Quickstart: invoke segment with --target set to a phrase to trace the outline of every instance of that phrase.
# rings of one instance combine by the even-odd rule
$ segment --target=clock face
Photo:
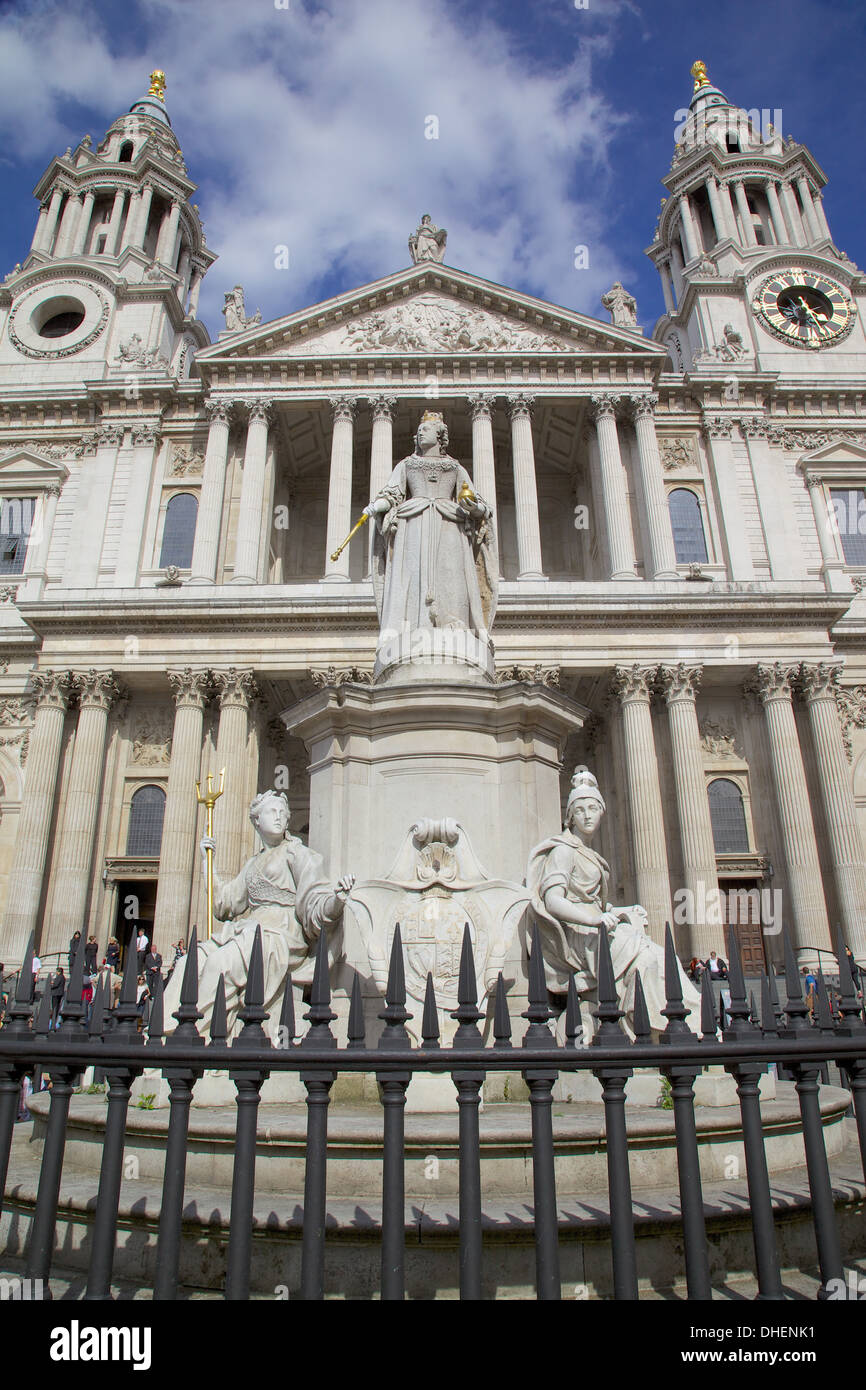
[[[837,283],[813,271],[800,267],[793,267],[769,277],[760,284],[752,300],[752,306],[758,318],[769,331],[786,343],[806,349],[818,349],[838,341],[849,332],[853,324],[855,309],[850,297]]]

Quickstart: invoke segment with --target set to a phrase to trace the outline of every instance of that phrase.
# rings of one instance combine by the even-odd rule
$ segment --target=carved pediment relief
[[[544,351],[575,352],[577,344],[563,336],[540,332],[511,321],[505,316],[468,305],[444,301],[434,294],[422,294],[406,302],[364,314],[303,343],[304,350],[323,354],[353,352],[483,352]]]

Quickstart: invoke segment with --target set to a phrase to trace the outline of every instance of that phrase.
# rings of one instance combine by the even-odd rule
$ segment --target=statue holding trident
[[[213,870],[213,812],[216,801],[223,794],[225,779],[225,767],[220,772],[219,788],[214,792],[212,773],[208,773],[206,795],[202,797],[200,783],[196,781],[196,794],[198,804],[206,806],[206,836],[211,843],[206,855],[207,913],[207,940],[211,939],[213,932],[214,887]]]

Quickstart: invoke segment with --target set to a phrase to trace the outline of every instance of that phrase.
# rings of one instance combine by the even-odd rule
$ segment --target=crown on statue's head
[[[445,423],[443,414],[437,412],[425,411],[421,419],[421,424],[429,421],[441,424]]]

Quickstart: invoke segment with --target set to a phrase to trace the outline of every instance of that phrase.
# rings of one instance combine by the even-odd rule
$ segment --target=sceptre
[[[207,806],[206,823],[206,837],[213,838],[213,812],[216,801],[224,792],[225,768],[220,771],[220,780],[218,790],[213,789],[213,773],[208,772],[206,792],[203,797],[200,788],[200,782],[196,782],[197,803]],[[214,897],[213,874],[213,848],[209,845],[206,850],[207,917],[207,939],[211,939],[213,931],[213,909]]]
[[[349,543],[358,530],[365,524],[369,517],[369,513],[365,510],[343,541],[331,555],[331,561],[335,562]]]

